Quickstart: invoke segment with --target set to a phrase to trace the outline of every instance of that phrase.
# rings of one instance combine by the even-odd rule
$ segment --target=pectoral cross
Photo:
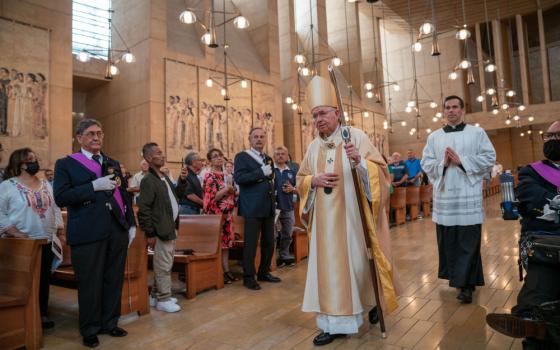
[[[331,158],[330,157],[327,161],[328,164],[330,165],[334,160]]]

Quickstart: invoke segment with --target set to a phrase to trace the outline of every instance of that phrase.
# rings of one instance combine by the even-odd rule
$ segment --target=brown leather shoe
[[[546,336],[546,325],[543,321],[520,317],[520,316],[509,314],[504,314],[492,313],[487,315],[486,321],[489,326],[495,330],[505,335],[515,338],[522,338],[529,337],[544,340]]]

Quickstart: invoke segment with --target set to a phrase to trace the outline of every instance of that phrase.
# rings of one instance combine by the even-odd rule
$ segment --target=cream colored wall
[[[71,152],[72,104],[72,67],[71,44],[71,25],[72,4],[71,0],[0,0],[0,16],[51,30],[50,41],[49,117],[49,133],[50,147],[48,159],[42,159],[41,167],[52,167],[57,159]],[[6,148],[3,167],[11,150]]]
[[[88,93],[86,105],[87,115],[99,118],[103,124],[106,132],[105,151],[125,164],[130,171],[139,169],[140,151],[143,144],[150,141],[165,146],[165,75],[164,60],[167,58],[207,68],[221,70],[221,58],[219,50],[210,49],[200,45],[199,35],[194,26],[185,28],[174,13],[184,7],[183,1],[169,0],[113,0],[114,15],[113,21],[136,57],[136,62],[130,65],[120,64],[121,74],[114,77],[113,81]],[[283,143],[283,127],[281,117],[281,95],[279,87],[278,39],[278,34],[275,1],[267,1],[266,10],[270,12],[269,23],[259,26],[266,29],[267,36],[240,33],[230,36],[232,48],[236,45],[236,40],[241,40],[240,47],[232,50],[235,63],[242,62],[242,50],[254,50],[249,53],[253,60],[258,60],[259,65],[248,65],[255,70],[247,70],[247,62],[240,64],[241,72],[246,78],[270,84],[275,88],[275,100],[271,102],[276,120],[276,144]],[[268,53],[266,62],[262,62],[263,53],[253,48],[261,45],[267,40]],[[169,166],[176,176],[181,164],[171,162]],[[114,47],[119,47],[119,42],[114,42]],[[202,1],[199,6],[209,3]],[[101,70],[96,76],[102,76]],[[270,67],[270,71],[263,67]]]

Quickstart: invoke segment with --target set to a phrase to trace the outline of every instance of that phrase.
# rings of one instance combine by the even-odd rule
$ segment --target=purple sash
[[[87,158],[83,153],[80,152],[69,155],[70,157],[78,162],[86,168],[95,174],[98,178],[102,176],[102,169],[100,164],[97,161]],[[123,217],[125,213],[125,208],[123,199],[121,194],[117,186],[113,192],[113,197],[118,205],[120,209]]]
[[[547,181],[552,184],[559,188],[560,188],[560,170],[552,167],[545,164],[541,161],[530,164],[530,166],[542,177]]]

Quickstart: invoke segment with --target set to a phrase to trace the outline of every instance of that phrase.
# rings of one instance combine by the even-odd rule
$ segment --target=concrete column
[[[502,34],[502,28],[501,23],[499,19],[492,20],[492,25],[493,43],[496,62],[497,67],[496,72],[498,94],[499,102],[502,103],[505,101],[505,93],[504,89],[505,77],[505,67],[504,50]]]
[[[475,26],[476,41],[477,57],[478,66],[479,74],[479,84],[481,92],[486,90],[485,78],[484,63],[482,49],[482,43],[484,39],[481,37],[480,23],[476,23]],[[482,106],[482,111],[487,112],[487,103],[483,101]]]
[[[527,105],[530,103],[530,93],[528,69],[527,44],[525,40],[525,35],[524,30],[523,19],[521,15],[516,15],[516,27],[518,43],[519,61],[520,67],[520,71],[522,94],[522,99],[524,104]]]
[[[543,12],[539,5],[539,9],[537,10],[539,37],[540,51],[542,75],[544,95],[544,102],[547,103],[551,101],[550,82],[549,72],[548,65],[548,56],[547,52],[545,36],[544,27]]]

